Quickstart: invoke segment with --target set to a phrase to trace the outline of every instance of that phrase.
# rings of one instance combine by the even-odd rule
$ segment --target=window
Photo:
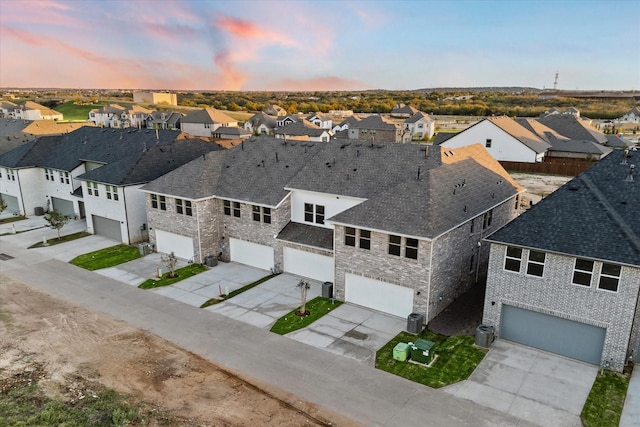
[[[505,270],[518,272],[520,271],[522,256],[522,249],[513,247],[507,247],[505,259],[505,263],[504,268]]]
[[[228,216],[232,215],[231,214],[231,202],[228,200],[223,200],[224,214]]]
[[[406,258],[417,259],[418,255],[418,240],[416,239],[410,238],[406,238],[405,255]]]
[[[97,183],[93,182],[88,182],[87,185],[87,189],[88,195],[91,195],[97,197],[99,196],[98,188]]]
[[[184,214],[184,203],[182,199],[176,199],[176,213],[180,214]]]
[[[16,180],[15,175],[15,171],[12,169],[5,169],[7,174],[7,179],[11,181],[15,181]]]
[[[474,228],[475,230],[474,224],[474,220],[473,218],[470,222],[470,233],[474,233]]]
[[[345,227],[345,245],[355,247],[356,237],[356,229],[352,227]]]
[[[575,262],[573,277],[572,282],[574,284],[590,287],[593,273],[594,262],[592,261],[581,259],[576,259]]]
[[[158,196],[155,194],[151,194],[151,204],[152,208],[157,209],[158,207]]]
[[[368,230],[360,230],[360,234],[359,247],[362,249],[370,250],[371,240],[371,232]]]
[[[401,250],[401,236],[391,235],[390,234],[389,239],[388,253],[392,255],[400,256]]]
[[[515,200],[515,205],[514,209],[517,210],[518,210],[519,206],[520,199],[519,198],[520,196],[518,195],[520,194],[516,195]]]
[[[319,224],[324,224],[324,206],[320,205],[316,205],[316,218],[315,222]]]
[[[492,139],[486,139],[485,143],[485,147],[487,148],[491,148],[492,144]]]
[[[211,128],[211,124],[209,123],[204,123],[204,127],[205,129],[209,129]]]
[[[255,206],[255,204],[252,208],[253,214],[253,220],[259,222],[260,222],[261,218],[261,210],[259,206]]]
[[[45,176],[46,180],[53,181],[54,181],[54,174],[53,170],[49,169],[45,169]]]
[[[271,224],[271,208],[264,207],[262,208],[263,212],[263,222],[267,224]]]
[[[61,183],[64,183],[69,184],[69,174],[70,173],[66,172],[59,171],[59,178]],[[52,179],[53,181],[53,176]]]
[[[118,198],[117,187],[108,185],[106,185],[106,195],[107,199],[116,201],[120,198]]]
[[[159,196],[159,204],[160,210],[165,210],[166,212],[166,200],[165,196]]]
[[[490,210],[483,215],[483,229],[486,229],[490,227],[492,222],[492,210]]]
[[[546,254],[543,252],[533,251],[529,251],[529,257],[527,267],[527,274],[530,275],[541,277],[543,276],[545,257]]]
[[[240,202],[233,202],[233,216],[236,217],[240,218],[241,216]]]
[[[313,214],[314,216],[313,204],[305,203],[305,209],[304,213],[305,217],[305,222],[313,222]]]
[[[601,289],[617,292],[618,288],[621,271],[621,266],[611,264],[603,263],[601,269],[601,270],[598,288]]]
[[[180,199],[176,199],[176,212],[179,214],[183,214],[188,216],[192,216],[192,206],[191,201],[188,201]]]

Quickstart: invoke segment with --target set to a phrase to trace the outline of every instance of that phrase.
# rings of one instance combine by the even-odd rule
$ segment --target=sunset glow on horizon
[[[274,1],[20,0],[0,0],[0,87],[201,90],[274,90],[313,91],[385,89],[398,90],[437,87],[499,87],[514,86],[552,88],[556,71],[558,75],[558,90],[640,90],[640,50],[638,46],[640,1],[398,1]]]

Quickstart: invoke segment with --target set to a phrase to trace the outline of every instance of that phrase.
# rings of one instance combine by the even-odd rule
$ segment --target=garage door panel
[[[600,365],[606,330],[607,329],[550,315],[503,304],[501,326],[501,337],[512,341],[586,362]]]
[[[51,197],[52,205],[53,210],[57,211],[57,212],[67,216],[73,216],[75,215],[73,202],[55,197]]]
[[[347,273],[345,279],[345,301],[367,307],[401,317],[407,317],[413,310],[413,289],[408,288],[360,276]]]
[[[334,260],[332,256],[327,256],[304,251],[292,248],[285,247],[283,252],[284,254],[284,271],[290,273],[309,278],[325,282],[325,281],[334,282]]]
[[[95,215],[92,215],[92,219],[93,229],[95,234],[115,240],[122,243],[122,235],[120,222],[118,221]]]
[[[268,246],[233,238],[229,238],[230,250],[230,255],[231,261],[237,262],[266,270],[271,270],[274,266],[274,252],[273,248]]]
[[[156,229],[156,243],[157,251],[163,253],[169,253],[173,252],[176,257],[183,259],[190,260],[194,260],[194,252],[193,239],[189,237],[166,231]]]

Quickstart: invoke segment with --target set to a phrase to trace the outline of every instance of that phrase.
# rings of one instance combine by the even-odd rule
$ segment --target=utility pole
[[[554,85],[553,87],[554,91],[557,90],[558,76],[558,72],[555,73]]]

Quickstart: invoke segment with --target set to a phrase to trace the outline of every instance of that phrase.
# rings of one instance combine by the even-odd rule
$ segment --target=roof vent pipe
[[[417,180],[420,180],[420,177],[421,169],[419,165],[417,172]]]
[[[632,182],[634,181],[633,174],[635,167],[635,165],[631,164],[629,167],[629,171],[627,176],[625,179],[626,182]]]
[[[621,163],[622,164],[627,164],[627,160],[629,152],[628,148],[627,150],[626,148],[624,151],[623,159]]]

